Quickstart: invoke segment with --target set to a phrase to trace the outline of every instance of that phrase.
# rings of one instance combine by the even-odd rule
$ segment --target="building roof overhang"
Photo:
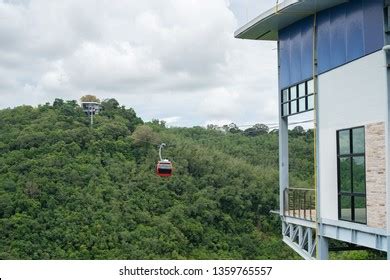
[[[279,36],[279,30],[284,28],[306,17],[314,14],[320,11],[348,2],[348,0],[285,0],[284,2],[277,5],[257,17],[237,30],[234,35],[235,37],[240,39],[263,40],[277,41]]]

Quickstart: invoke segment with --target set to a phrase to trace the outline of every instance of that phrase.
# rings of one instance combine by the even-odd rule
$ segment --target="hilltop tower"
[[[88,115],[94,115],[99,114],[99,113],[101,110],[101,104],[97,102],[81,102],[81,106],[82,106],[84,112]]]
[[[86,115],[90,116],[90,120],[91,128],[93,125],[93,116],[99,114],[102,108],[101,105],[100,101],[96,96],[90,95],[86,95],[80,98],[80,99],[83,110],[86,114]]]

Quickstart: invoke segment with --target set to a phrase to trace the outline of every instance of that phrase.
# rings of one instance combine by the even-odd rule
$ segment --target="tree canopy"
[[[214,127],[166,128],[165,123],[157,120],[145,124],[132,109],[122,106],[114,99],[103,100],[103,113],[96,115],[94,128],[89,127],[89,120],[75,101],[56,99],[52,105],[48,103],[37,107],[25,106],[0,110],[0,253],[0,259],[289,259],[299,257],[281,242],[279,218],[271,215],[270,210],[278,210],[278,148],[277,133],[268,133],[268,127],[257,125],[248,133],[231,123],[224,132]],[[313,168],[311,133],[299,131],[292,132],[291,151],[294,162],[291,166],[292,182],[297,185],[311,186],[312,182],[311,172]],[[168,179],[155,176],[155,168],[158,152],[155,142],[168,143],[163,155],[174,162],[174,176]]]
[[[81,97],[80,100],[82,102],[93,102],[100,103],[100,98],[99,100],[96,96],[92,95],[85,95]]]

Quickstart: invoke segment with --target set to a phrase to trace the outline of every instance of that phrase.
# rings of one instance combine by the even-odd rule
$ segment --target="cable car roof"
[[[284,2],[268,10],[237,30],[234,35],[235,37],[240,39],[263,40],[278,41],[278,31],[308,16],[315,14],[315,13],[332,7],[349,1],[347,0],[285,0]]]

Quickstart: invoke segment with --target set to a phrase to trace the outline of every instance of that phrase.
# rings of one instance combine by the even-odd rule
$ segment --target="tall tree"
[[[82,102],[93,102],[100,103],[100,98],[99,100],[96,96],[92,95],[85,95],[81,97],[80,100]]]

